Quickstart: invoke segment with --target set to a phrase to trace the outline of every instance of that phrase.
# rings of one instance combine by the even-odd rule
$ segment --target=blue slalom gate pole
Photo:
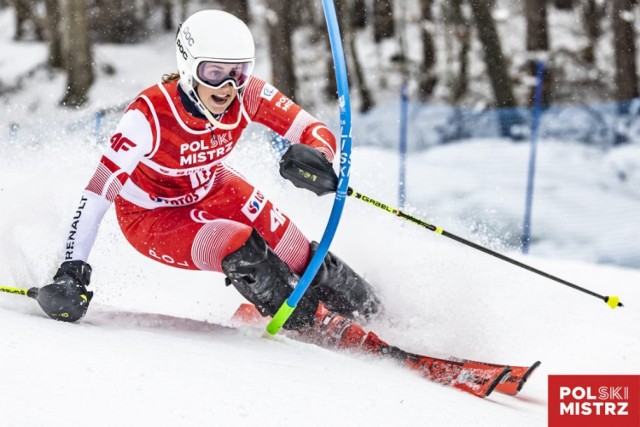
[[[400,209],[404,208],[406,199],[406,169],[407,147],[407,120],[408,116],[407,112],[408,108],[408,91],[407,84],[403,83],[401,88],[400,111],[400,125],[399,148],[400,159],[399,182],[399,205]]]
[[[338,226],[345,202],[347,197],[351,150],[351,110],[347,74],[345,60],[335,8],[333,0],[323,0],[323,7],[328,29],[337,83],[341,131],[340,142],[341,154],[338,187],[326,229],[315,253],[296,287],[274,316],[267,326],[267,332],[272,335],[276,335],[288,319],[303,296],[319,269],[327,253]]]
[[[537,82],[534,97],[534,104],[532,108],[531,137],[531,143],[526,194],[525,215],[522,236],[522,253],[527,254],[530,246],[531,232],[532,201],[533,199],[535,174],[537,150],[537,143],[539,123],[542,109],[542,100],[544,77],[544,61],[537,61],[536,68],[536,72]]]

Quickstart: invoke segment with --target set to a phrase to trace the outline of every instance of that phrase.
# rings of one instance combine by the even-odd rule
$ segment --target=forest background
[[[366,112],[398,96],[402,84],[407,85],[410,98],[420,102],[439,103],[477,108],[529,106],[533,100],[537,60],[545,64],[544,104],[577,104],[630,100],[638,97],[636,33],[638,9],[637,0],[428,0],[410,1],[388,0],[335,0],[347,53],[351,87],[357,108]],[[112,66],[95,57],[93,46],[106,43],[127,44],[140,43],[162,32],[175,32],[179,23],[195,9],[223,8],[263,31],[256,41],[259,45],[268,44],[271,82],[299,103],[314,106],[319,100],[334,101],[336,92],[333,67],[321,3],[302,0],[223,0],[217,1],[169,0],[0,0],[0,8],[12,7],[16,15],[15,40],[46,42],[49,50],[48,61],[39,68],[67,74],[67,90],[60,104],[71,107],[83,105],[94,80],[104,74],[118,73]],[[36,70],[30,70],[20,80],[0,83],[0,95],[17,90]],[[514,22],[521,31],[513,32]],[[315,66],[320,60],[325,66]]]

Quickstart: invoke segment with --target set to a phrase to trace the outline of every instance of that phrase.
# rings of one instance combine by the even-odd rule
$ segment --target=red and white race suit
[[[108,207],[115,201],[118,221],[128,241],[141,253],[162,263],[185,269],[221,271],[221,260],[245,243],[254,227],[275,252],[294,272],[301,273],[306,266],[309,256],[309,242],[299,229],[258,190],[223,162],[237,143],[243,131],[251,121],[265,125],[293,143],[304,143],[320,151],[331,161],[335,155],[335,138],[326,126],[263,80],[252,76],[243,93],[239,95],[219,121],[226,124],[235,123],[241,114],[239,125],[233,130],[218,129],[207,120],[188,113],[180,99],[177,82],[160,83],[145,90],[130,104],[111,138],[92,178],[83,193],[80,204],[71,223],[66,243],[64,260],[87,260],[101,221]]]

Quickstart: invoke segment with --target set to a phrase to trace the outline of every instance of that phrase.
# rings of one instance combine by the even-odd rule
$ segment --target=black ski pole
[[[398,209],[389,206],[385,204],[356,191],[349,187],[347,195],[353,197],[401,218],[425,228],[436,233],[452,239],[456,241],[502,260],[530,271],[574,289],[602,300],[613,309],[624,306],[619,300],[619,296],[604,296],[582,287],[513,259],[458,236],[443,229],[413,216],[407,214]]]
[[[1,286],[0,284],[0,292],[3,292],[15,294],[27,296],[34,299],[37,299],[39,288],[33,287],[29,289],[17,288],[13,287]]]

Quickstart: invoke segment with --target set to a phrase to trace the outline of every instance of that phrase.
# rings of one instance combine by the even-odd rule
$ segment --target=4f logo
[[[275,232],[278,227],[283,225],[286,223],[287,219],[277,208],[273,207],[272,206],[271,215],[271,232]]]
[[[136,147],[136,144],[129,139],[123,136],[122,133],[116,133],[111,137],[110,141],[112,149],[116,152],[120,151],[121,149],[124,151],[129,151],[130,148]]]

